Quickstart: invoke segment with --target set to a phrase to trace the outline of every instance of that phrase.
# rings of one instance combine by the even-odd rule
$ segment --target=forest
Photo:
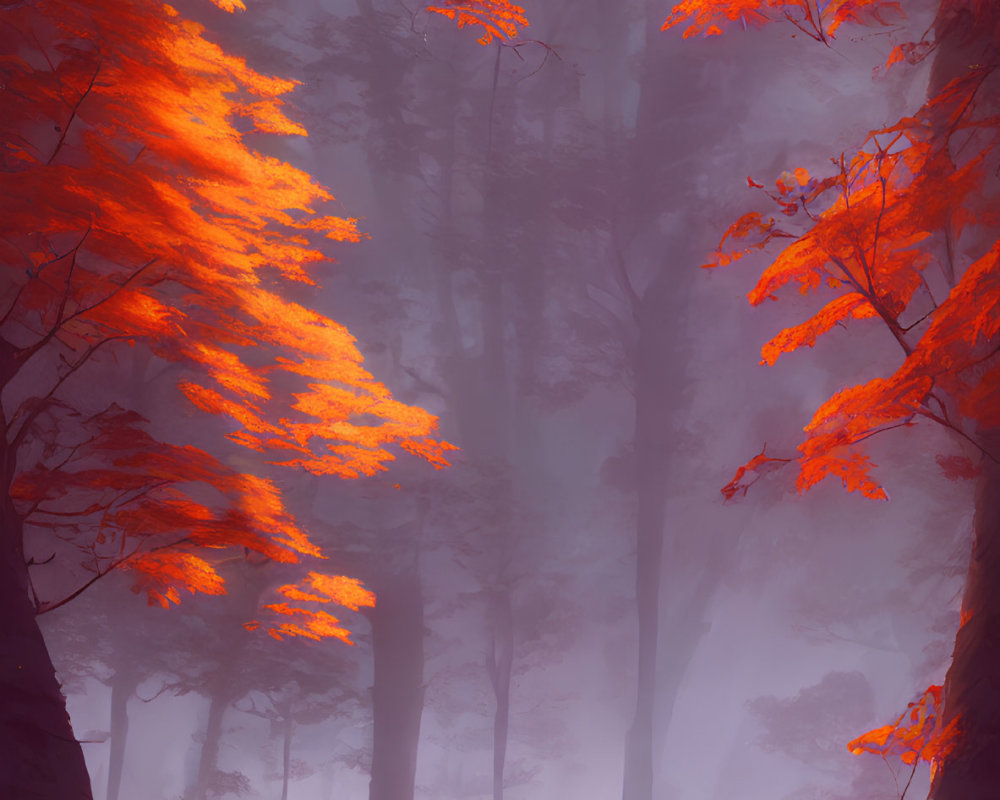
[[[1000,4],[986,0],[508,0],[0,0],[0,797],[15,800],[730,800],[998,800],[1000,750]]]

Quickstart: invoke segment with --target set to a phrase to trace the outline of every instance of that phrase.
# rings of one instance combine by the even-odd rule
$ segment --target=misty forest
[[[982,0],[520,0],[140,0],[0,0],[0,798],[15,800],[610,800],[998,800],[1000,787],[1000,2]]]

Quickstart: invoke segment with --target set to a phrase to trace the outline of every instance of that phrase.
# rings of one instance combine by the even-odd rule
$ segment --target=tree
[[[248,147],[247,136],[254,133],[307,134],[283,112],[281,98],[295,83],[262,75],[207,40],[200,26],[182,19],[173,8],[142,0],[127,5],[101,0],[45,0],[37,3],[6,3],[0,11],[5,112],[2,130],[2,212],[3,306],[0,310],[0,561],[2,746],[5,753],[0,782],[9,796],[68,798],[90,796],[85,770],[35,617],[70,600],[112,569],[128,569],[153,603],[179,602],[179,589],[216,594],[225,592],[212,560],[217,550],[234,547],[280,562],[320,554],[285,507],[273,481],[237,471],[206,451],[157,439],[139,412],[126,410],[115,395],[114,361],[130,363],[136,343],[185,368],[178,388],[196,407],[231,419],[230,440],[268,454],[273,463],[341,477],[374,474],[393,458],[392,444],[443,467],[446,444],[430,439],[437,420],[426,411],[397,402],[364,368],[352,338],[342,326],[277,293],[278,287],[314,287],[310,269],[323,258],[316,237],[357,242],[355,221],[317,213],[315,208],[333,197],[303,172]],[[348,639],[333,617],[313,617],[311,633]],[[341,602],[359,588],[345,578],[332,598]],[[277,602],[271,610],[298,618],[302,610]],[[242,5],[236,0],[215,0],[226,11]],[[67,568],[57,579],[49,575],[58,564]]]
[[[999,563],[996,554],[1000,468],[1000,410],[996,392],[1000,375],[1000,241],[996,241],[995,181],[1000,125],[996,104],[1000,11],[995,4],[976,0],[943,0],[927,37],[894,47],[886,66],[934,55],[928,102],[916,114],[869,133],[855,153],[834,159],[834,174],[818,180],[801,168],[782,175],[768,195],[788,218],[800,220],[803,228],[787,231],[774,218],[752,211],[729,228],[710,266],[720,266],[780,239],[790,240],[748,296],[754,305],[773,298],[786,286],[833,296],[813,318],[774,337],[761,351],[766,365],[849,320],[878,319],[902,351],[902,362],[891,374],[840,391],[820,407],[806,427],[798,459],[777,459],[762,452],[741,468],[723,492],[729,497],[742,493],[764,472],[783,463],[797,462],[799,491],[806,491],[827,476],[839,476],[845,488],[877,500],[889,497],[871,472],[875,466],[859,445],[881,432],[930,421],[951,431],[966,453],[938,456],[947,474],[977,477],[975,540],[964,592],[962,620],[944,690],[931,686],[901,719],[850,743],[853,750],[900,754],[911,764],[921,757],[932,762],[932,796],[937,800],[988,798],[996,792],[1000,726],[995,685]],[[717,21],[749,15],[757,22],[783,16],[803,27],[801,13],[811,13],[809,2],[689,2],[676,7],[665,28],[693,15],[695,22],[687,32],[718,33]],[[900,11],[894,3],[830,2],[813,31],[828,44],[841,22]]]

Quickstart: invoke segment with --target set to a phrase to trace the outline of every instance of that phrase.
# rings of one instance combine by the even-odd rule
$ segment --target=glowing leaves
[[[375,595],[356,580],[345,576],[332,576],[310,571],[299,584],[284,585],[278,589],[279,594],[291,601],[298,603],[335,603],[355,611],[375,605]],[[324,638],[336,638],[350,645],[349,631],[340,625],[340,621],[326,611],[300,607],[285,602],[264,605],[265,609],[277,616],[275,624],[268,627],[268,634],[279,640],[285,637],[303,637],[318,641]],[[256,630],[261,624],[256,620],[247,624],[249,630]]]
[[[180,603],[179,589],[185,589],[191,593],[199,592],[212,595],[220,595],[225,593],[223,580],[206,560],[192,553],[160,551],[140,554],[128,561],[128,568],[135,576],[135,590],[146,592],[150,604],[158,603],[166,609],[171,602]]]
[[[216,6],[225,11],[232,13],[237,10],[241,11],[245,11],[246,7],[242,1],[243,0],[211,0]]]
[[[210,375],[223,387],[237,394],[245,397],[252,396],[266,400],[270,396],[264,382],[259,375],[247,367],[235,354],[204,343],[196,342],[193,347],[199,361],[205,365]]]
[[[932,764],[932,779],[937,767],[954,747],[958,737],[960,725],[958,719],[953,719],[945,726],[943,722],[944,700],[942,686],[930,686],[918,701],[908,704],[907,710],[893,723],[868,732],[848,743],[847,748],[853,754],[873,753],[884,758],[892,756],[900,758],[904,764],[913,765],[920,759]]]
[[[767,13],[773,4],[770,0],[686,0],[674,6],[670,15],[663,24],[662,30],[667,30],[685,21],[692,22],[683,33],[684,38],[702,33],[708,36],[722,34],[719,26],[738,20],[744,25],[750,24],[759,25],[766,24],[771,18]]]
[[[14,474],[10,496],[31,535],[49,536],[97,577],[115,569],[130,570],[153,603],[176,604],[185,591],[223,592],[217,564],[236,557],[288,562],[321,555],[285,507],[275,483],[236,471],[204,450],[158,442],[146,432],[142,418],[114,406],[88,418],[65,396],[87,376],[74,374],[105,354],[121,359],[124,379],[141,377],[151,355],[182,366],[178,387],[197,409],[231,418],[229,438],[280,463],[344,477],[373,474],[405,450],[441,467],[449,445],[434,441],[435,416],[395,400],[368,371],[350,333],[335,321],[280,296],[290,281],[309,287],[330,243],[363,239],[355,220],[328,213],[332,195],[305,172],[248,147],[247,134],[308,135],[283,100],[297,82],[260,74],[204,37],[202,27],[154,0],[39,0],[5,5],[0,50],[0,82],[7,88],[0,130],[0,297],[4,298],[0,335],[12,351],[3,363],[6,382],[27,362],[35,397],[9,396],[7,445],[27,443],[31,466]],[[509,2],[449,3],[441,4],[477,17],[490,35],[512,36],[525,19]],[[346,630],[327,614],[294,609],[286,603],[270,609],[285,619],[274,630],[346,638]],[[358,609],[372,600],[357,582],[312,574],[312,596]],[[212,0],[225,11],[243,10],[242,0]]]
[[[819,5],[810,0],[686,0],[674,6],[661,30],[667,30],[683,23],[691,23],[684,29],[683,38],[702,33],[707,36],[718,35],[722,32],[720,26],[739,21],[745,29],[748,25],[760,25],[783,19],[819,42],[833,37],[840,26],[846,22],[887,25],[904,16],[899,0],[833,0],[823,5],[818,17]]]
[[[333,602],[356,611],[363,607],[375,607],[375,594],[363,587],[359,580],[339,575],[331,576],[311,571],[300,585],[286,585],[280,588],[279,592],[290,599],[324,603]]]
[[[860,491],[862,495],[870,499],[887,500],[888,496],[883,488],[869,476],[870,469],[875,466],[866,455],[858,453],[844,454],[827,454],[811,459],[803,459],[797,485],[800,492],[808,489],[825,478],[831,476],[840,478],[845,491]]]
[[[793,328],[785,329],[762,347],[762,364],[773,366],[780,354],[790,352],[802,346],[813,347],[818,336],[828,331],[835,325],[849,318],[859,319],[877,317],[877,313],[865,297],[857,293],[848,293],[833,300],[807,322]]]
[[[350,632],[340,624],[339,619],[324,611],[315,611],[294,607],[287,604],[271,604],[265,607],[276,614],[288,618],[292,621],[284,621],[268,628],[268,634],[279,641],[286,637],[303,637],[318,641],[324,638],[336,638],[349,645],[354,643],[350,640]]]
[[[868,476],[873,465],[867,456],[846,449],[877,433],[891,428],[909,425],[920,410],[933,385],[932,379],[925,375],[912,375],[901,369],[889,379],[876,378],[867,383],[841,390],[821,406],[805,429],[806,439],[798,446],[803,455],[799,460],[800,472],[797,484],[799,491],[805,491],[828,476],[839,477],[847,491],[860,491],[864,496],[874,499],[888,499],[884,489]]]
[[[268,480],[237,472],[200,449],[165,444],[152,438],[143,428],[144,419],[115,405],[85,420],[66,406],[54,406],[47,411],[48,426],[61,444],[57,464],[20,473],[11,492],[28,525],[58,529],[80,549],[98,572],[142,562],[137,573],[160,597],[186,564],[192,576],[202,575],[203,581],[189,580],[185,586],[214,586],[191,551],[209,551],[235,547],[281,562],[295,562],[300,555],[319,556],[319,552],[285,508],[277,488]]]
[[[438,468],[450,466],[444,454],[450,451],[457,451],[457,447],[447,442],[426,438],[421,440],[409,439],[401,444],[402,449],[424,459]],[[394,488],[399,488],[397,484]]]
[[[48,24],[43,15],[53,15],[71,48],[58,66],[58,82],[22,61],[12,65],[9,79],[25,97],[37,97],[40,81],[52,96],[49,108],[36,101],[23,116],[49,115],[54,126],[68,124],[59,84],[74,86],[76,136],[57,154],[40,151],[38,163],[14,176],[0,174],[0,237],[14,252],[36,252],[40,264],[59,252],[52,237],[86,234],[72,257],[45,272],[45,279],[26,279],[38,265],[8,271],[2,293],[20,298],[9,318],[32,329],[58,324],[62,328],[52,346],[68,343],[80,350],[111,337],[149,342],[157,356],[189,366],[180,388],[200,410],[232,417],[241,427],[228,438],[258,450],[306,451],[310,437],[319,439],[324,450],[343,431],[337,475],[370,474],[393,456],[385,446],[415,440],[411,452],[423,451],[436,422],[431,415],[391,401],[389,391],[370,376],[349,332],[334,321],[263,288],[278,280],[312,284],[311,265],[325,258],[313,241],[360,241],[356,220],[322,213],[321,206],[334,198],[305,172],[248,148],[235,120],[242,117],[257,131],[305,135],[305,129],[286,115],[282,98],[297,82],[263,75],[205,38],[201,26],[182,19],[175,10],[144,2],[128,7],[102,0],[76,0],[70,3],[46,2],[31,10],[16,9],[4,21],[24,27],[23,40],[32,41],[32,25]],[[359,401],[351,405],[314,403],[293,420],[287,397],[272,397],[271,382],[284,372],[300,379],[300,398],[323,395],[322,383],[353,393]],[[513,24],[516,7],[500,2],[473,8],[499,25]],[[54,321],[53,309],[63,301],[67,312]],[[219,4],[229,11],[242,5],[230,0]],[[24,231],[36,231],[36,241],[24,241]],[[93,41],[104,42],[107,52],[96,52]]]
[[[744,465],[738,468],[733,478],[721,491],[726,501],[745,495],[750,487],[765,474],[774,470],[785,464],[789,463],[791,459],[773,458],[766,456],[766,445],[760,453]]]
[[[891,25],[906,17],[899,0],[841,0],[841,2],[830,2],[823,8],[822,17],[827,35],[832,38],[840,26],[846,22],[852,22],[863,25],[870,25],[875,24],[883,26]]]
[[[529,22],[524,13],[524,9],[505,0],[444,0],[444,6],[427,6],[427,11],[441,14],[455,21],[460,29],[466,26],[481,26],[485,33],[477,40],[484,46],[489,44],[495,37],[502,41],[516,38],[518,34],[518,27],[529,27]]]
[[[713,262],[703,264],[703,268],[726,266],[752,252],[763,249],[775,238],[794,238],[794,236],[778,229],[773,218],[764,218],[759,212],[749,212],[741,217],[726,230],[713,256]],[[760,186],[749,180],[751,186]],[[731,243],[727,248],[727,240]]]
[[[1000,242],[970,265],[942,302],[940,288],[955,282],[955,266],[940,240],[957,241],[966,225],[988,220],[982,205],[983,166],[996,135],[967,116],[983,77],[973,74],[952,82],[917,114],[887,128],[870,132],[855,155],[834,160],[835,174],[819,180],[801,168],[780,175],[773,192],[750,180],[750,187],[763,192],[785,215],[805,225],[800,234],[779,233],[793,239],[763,272],[748,298],[755,306],[795,286],[802,295],[833,291],[839,293],[804,323],[782,331],[762,347],[762,363],[772,366],[781,355],[815,343],[817,337],[850,319],[877,318],[901,347],[905,359],[891,375],[839,392],[817,411],[800,446],[798,489],[804,492],[828,476],[839,477],[845,489],[883,500],[886,492],[869,474],[874,464],[853,449],[866,439],[888,429],[912,425],[916,419],[928,419],[962,433],[1000,426],[1000,347]],[[731,225],[715,255],[718,266],[775,241],[777,228],[773,220],[753,211]],[[981,149],[970,147],[961,160],[933,138],[941,130],[973,137]],[[750,242],[740,251],[730,252],[741,238]],[[744,484],[725,486],[727,496]]]

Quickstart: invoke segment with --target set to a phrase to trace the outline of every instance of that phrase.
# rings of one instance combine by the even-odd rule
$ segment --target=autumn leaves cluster
[[[351,334],[334,320],[282,296],[288,283],[314,284],[313,267],[327,257],[321,241],[356,242],[361,238],[353,220],[322,212],[333,196],[301,170],[247,146],[249,132],[306,136],[305,128],[285,114],[282,98],[295,82],[262,75],[204,38],[202,29],[166,4],[76,0],[19,4],[4,10],[2,71],[4,85],[2,239],[4,261],[2,320],[5,401],[17,401],[4,420],[5,477],[27,537],[51,535],[78,547],[95,578],[114,568],[129,568],[152,601],[177,602],[180,590],[223,592],[212,552],[234,546],[279,562],[319,555],[269,480],[235,470],[203,449],[153,439],[140,416],[113,403],[102,410],[89,409],[85,375],[102,356],[140,364],[130,345],[143,344],[159,362],[179,364],[177,386],[196,407],[230,419],[229,439],[261,452],[267,461],[340,478],[374,474],[402,447],[441,467],[449,445],[434,439],[434,415],[399,402],[365,370]],[[341,595],[298,595],[299,601],[371,602],[352,584],[340,583]]]

